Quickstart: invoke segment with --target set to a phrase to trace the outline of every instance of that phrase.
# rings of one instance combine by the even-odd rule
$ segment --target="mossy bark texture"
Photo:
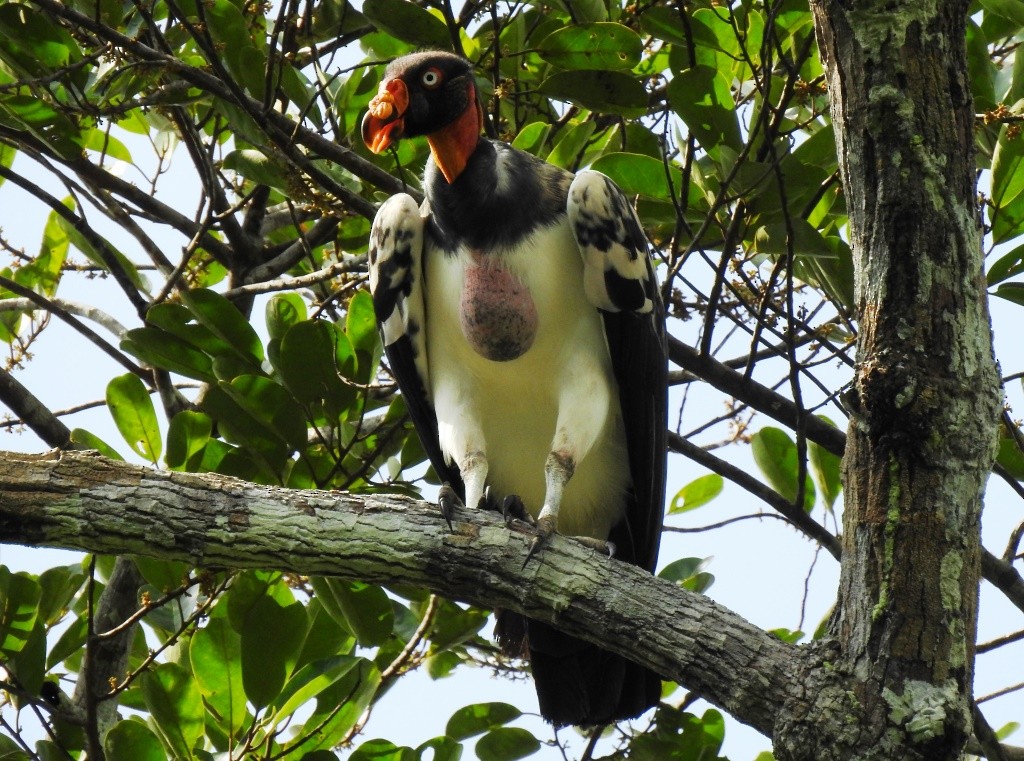
[[[972,107],[965,44],[968,2],[943,0],[812,0],[819,44],[826,69],[856,270],[858,350],[845,461],[845,503],[841,584],[832,633],[839,655],[831,666],[847,686],[843,700],[820,705],[820,714],[786,718],[776,730],[776,756],[781,759],[887,759],[940,761],[959,758],[971,728],[971,684],[979,573],[979,523],[984,486],[992,465],[1001,394],[987,309],[976,193]],[[846,732],[822,732],[812,725],[844,720]]]

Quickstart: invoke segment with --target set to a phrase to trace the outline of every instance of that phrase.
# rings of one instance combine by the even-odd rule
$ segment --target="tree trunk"
[[[858,725],[837,738],[814,728],[821,716],[787,719],[776,729],[776,754],[779,759],[958,759],[971,729],[971,693],[979,570],[981,499],[993,460],[1002,391],[991,347],[974,176],[973,110],[967,72],[965,37],[967,2],[944,0],[813,0],[818,40],[826,69],[857,275],[858,354],[845,461],[845,502],[841,583],[832,633],[839,648],[835,671],[853,679],[842,710],[858,717]]]

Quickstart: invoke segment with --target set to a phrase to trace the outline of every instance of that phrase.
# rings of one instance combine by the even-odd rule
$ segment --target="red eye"
[[[424,72],[421,76],[421,82],[423,86],[429,89],[433,89],[439,86],[442,81],[442,74],[439,69],[432,67]]]

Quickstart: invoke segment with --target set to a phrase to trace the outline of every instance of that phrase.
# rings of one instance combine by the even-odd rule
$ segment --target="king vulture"
[[[381,206],[372,225],[369,247],[370,285],[386,355],[433,467],[468,507],[501,506],[507,498],[521,500],[543,537],[551,532],[609,542],[617,558],[653,571],[657,560],[664,502],[667,367],[663,310],[643,231],[625,195],[609,178],[595,171],[567,172],[506,144],[481,137],[482,118],[471,63],[456,55],[432,51],[406,55],[391,63],[362,123],[362,137],[372,152],[381,153],[405,137],[426,136],[432,154],[425,171],[425,201],[420,207],[409,194],[394,195]],[[529,657],[542,715],[554,725],[593,725],[635,717],[659,701],[661,678],[624,658],[564,634],[547,624],[500,610],[495,630],[505,652]]]

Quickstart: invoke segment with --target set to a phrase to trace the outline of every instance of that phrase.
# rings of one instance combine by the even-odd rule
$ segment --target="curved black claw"
[[[524,561],[523,568],[525,568],[530,559],[541,549],[547,544],[555,533],[554,521],[542,516],[536,523],[537,534],[532,541],[527,556]]]
[[[438,497],[438,503],[442,516],[445,520],[450,531],[454,531],[452,521],[455,510],[465,507],[463,501],[449,483],[445,482],[440,489]]]

